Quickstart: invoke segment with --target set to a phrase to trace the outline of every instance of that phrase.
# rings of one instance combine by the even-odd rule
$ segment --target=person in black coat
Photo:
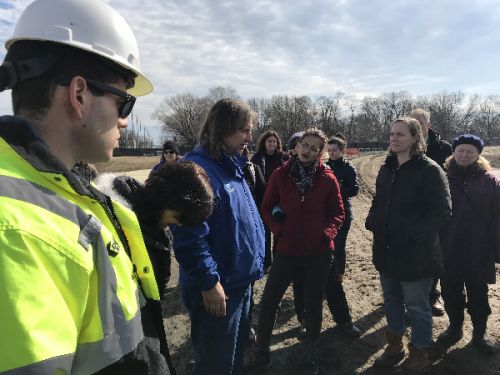
[[[452,148],[449,142],[442,139],[440,135],[431,128],[432,125],[430,121],[430,113],[422,108],[416,108],[410,112],[409,116],[415,118],[420,124],[427,147],[426,148],[426,155],[437,163],[443,170],[445,161],[452,153]],[[433,316],[444,316],[444,309],[440,299],[441,294],[437,286],[440,278],[435,278],[430,293],[430,300],[432,308]]]
[[[432,337],[432,313],[428,295],[434,278],[439,276],[443,268],[439,236],[439,232],[449,219],[451,212],[451,199],[447,180],[443,170],[433,161],[424,155],[425,149],[420,125],[414,118],[404,117],[393,122],[391,126],[389,155],[380,169],[376,181],[376,192],[365,224],[367,229],[373,232],[373,262],[380,275],[388,327],[386,333],[388,345],[383,355],[375,361],[378,366],[393,367],[403,359],[405,355],[402,339],[405,328],[405,306],[411,318],[411,342],[409,346],[410,355],[402,366],[408,370],[421,370],[429,366],[428,351],[433,344]]]
[[[242,156],[248,159],[243,169],[244,177],[249,187],[257,207],[261,206],[265,190],[266,184],[264,176],[259,166],[249,160],[249,151],[247,145],[244,145],[241,151]],[[251,288],[249,319],[250,323],[249,332],[249,342],[256,342],[256,335],[255,330],[252,324],[253,320],[254,302],[254,283],[252,283]]]
[[[257,145],[257,152],[252,157],[250,161],[259,167],[265,179],[265,183],[267,184],[273,172],[284,164],[285,158],[281,139],[276,131],[272,130],[268,130],[260,136]],[[272,264],[273,254],[275,250],[275,239],[271,237],[271,233],[267,225],[264,225],[265,231],[265,253],[264,268],[266,272]],[[260,205],[256,206],[260,209]]]
[[[326,165],[330,167],[334,173],[340,186],[345,213],[345,219],[334,241],[334,255],[329,277],[325,290],[326,299],[333,317],[341,331],[350,337],[355,338],[359,337],[361,333],[360,329],[353,324],[342,282],[345,271],[346,263],[346,242],[348,233],[353,219],[351,198],[357,195],[359,190],[358,180],[356,170],[352,164],[344,158],[344,152],[347,146],[345,138],[338,135],[331,138],[327,144],[327,149],[329,156]]]
[[[264,195],[266,184],[265,178],[259,166],[249,160],[249,153],[248,148],[245,144],[241,152],[242,156],[246,157],[248,160],[243,169],[244,176],[247,183],[254,198],[256,204],[259,209]]]
[[[165,298],[166,285],[170,278],[172,238],[168,225],[177,224],[192,226],[201,224],[212,212],[214,199],[208,176],[204,170],[194,163],[190,162],[182,162],[175,164],[166,164],[151,174],[144,185],[130,176],[115,176],[111,174],[98,175],[94,181],[100,190],[132,209],[137,216],[145,244],[150,258],[162,302]],[[171,375],[176,373],[170,358],[162,317],[161,305],[149,301],[143,309],[147,309],[149,314],[159,318],[155,320],[155,326],[144,327],[145,333],[154,336],[159,335],[160,352],[166,357]],[[74,171],[79,173],[82,177],[81,171]]]

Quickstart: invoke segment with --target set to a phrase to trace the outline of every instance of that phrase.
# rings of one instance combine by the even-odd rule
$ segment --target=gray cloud
[[[203,95],[213,86],[233,86],[244,98],[282,94],[330,95],[340,90],[350,94],[378,93],[395,90],[406,90],[414,94],[427,94],[444,90],[462,90],[484,94],[497,93],[500,82],[498,71],[500,52],[497,41],[500,34],[500,3],[495,0],[470,1],[466,0],[400,0],[392,2],[380,0],[298,0],[291,2],[272,0],[177,0],[165,2],[157,0],[107,0],[124,15],[136,33],[140,47],[142,67],[155,84],[155,93],[137,102],[137,112],[145,123],[165,96],[186,92]],[[12,33],[12,24],[28,1],[11,2],[16,8],[0,9],[0,35],[3,41]],[[0,97],[0,102],[3,106],[6,101]]]

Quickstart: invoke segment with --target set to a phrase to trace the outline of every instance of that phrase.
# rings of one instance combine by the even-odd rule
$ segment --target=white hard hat
[[[35,0],[22,13],[16,25],[13,36],[5,42],[7,50],[15,42],[21,40],[33,40],[48,41],[67,45],[97,54],[137,74],[134,87],[127,91],[132,95],[139,96],[149,94],[153,89],[151,82],[141,73],[138,48],[135,36],[129,25],[119,13],[101,0]]]

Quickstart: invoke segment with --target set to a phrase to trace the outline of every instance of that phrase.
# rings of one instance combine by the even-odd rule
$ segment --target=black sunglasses
[[[165,154],[176,154],[176,152],[172,150],[166,150],[162,152]]]
[[[90,79],[85,78],[88,85],[99,91],[103,93],[109,93],[117,96],[122,99],[118,103],[118,114],[120,118],[124,119],[128,117],[132,110],[136,101],[136,97],[133,96],[110,85],[97,81]],[[69,86],[71,79],[66,79],[58,83],[63,86]]]
[[[134,106],[136,99],[137,98],[133,96],[110,85],[97,81],[89,79],[85,79],[89,86],[93,87],[98,90],[103,92],[112,94],[121,98],[124,99],[119,102],[118,111],[119,117],[123,119],[129,116]]]

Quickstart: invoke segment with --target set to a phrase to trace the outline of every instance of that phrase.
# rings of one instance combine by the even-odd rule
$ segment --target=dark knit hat
[[[484,143],[482,139],[479,137],[475,135],[469,134],[464,134],[455,138],[452,143],[452,150],[455,151],[455,149],[458,145],[465,144],[469,144],[474,146],[478,149],[479,153],[481,153],[484,147]]]
[[[304,133],[304,131],[300,131],[302,132],[297,132],[292,135],[289,139],[287,143],[287,146],[288,150],[294,149],[300,139]]]
[[[178,146],[175,142],[171,141],[166,141],[163,146],[163,151],[170,150],[171,150],[179,154],[179,148]]]

